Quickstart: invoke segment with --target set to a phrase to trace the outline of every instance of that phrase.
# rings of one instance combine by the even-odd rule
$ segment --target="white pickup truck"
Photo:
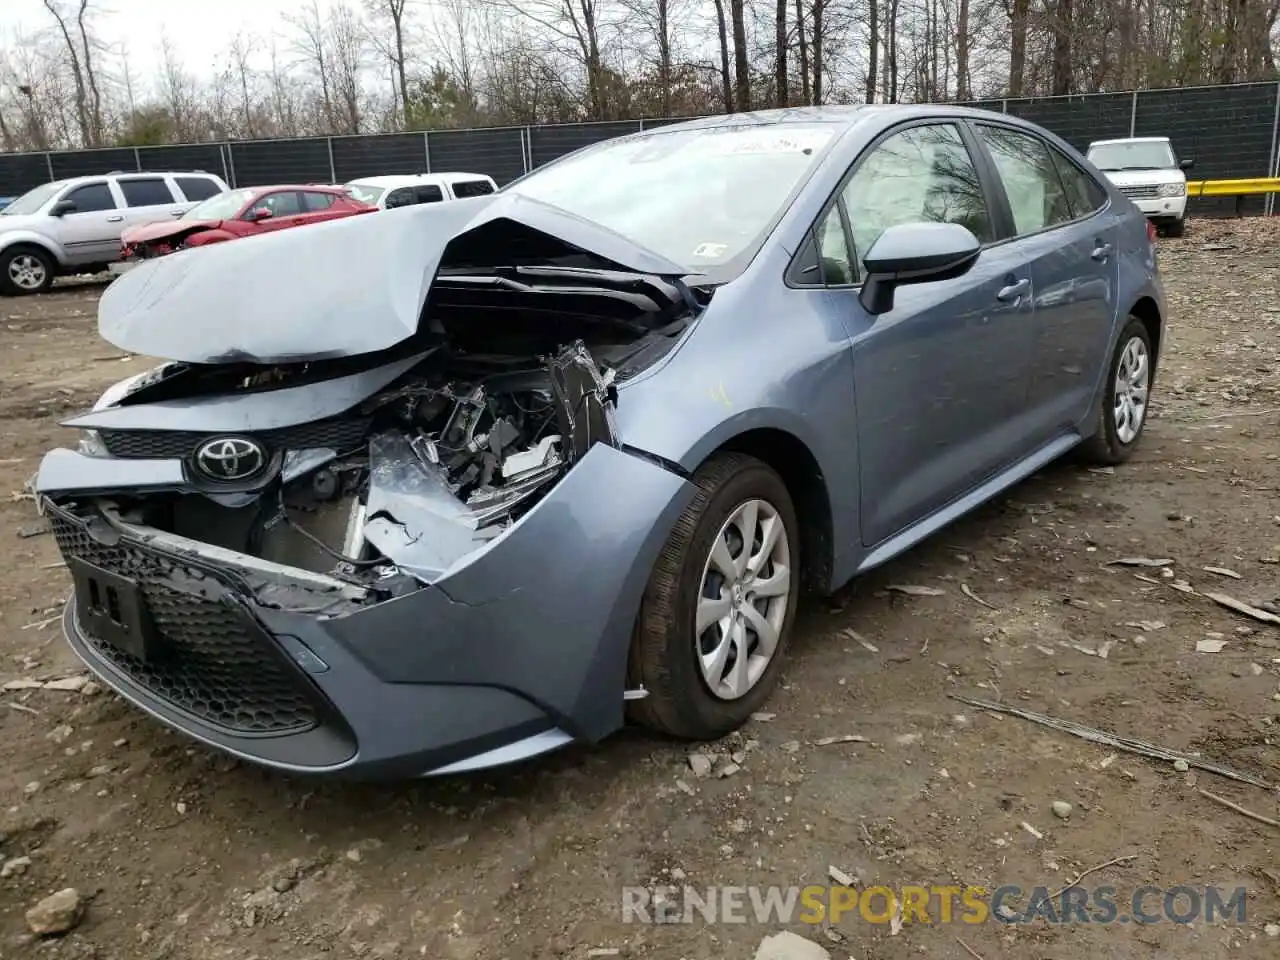
[[[1101,170],[1162,232],[1171,237],[1182,237],[1185,226],[1187,191],[1185,171],[1192,167],[1194,161],[1178,159],[1168,137],[1137,137],[1097,141],[1090,144],[1087,153],[1088,160]]]

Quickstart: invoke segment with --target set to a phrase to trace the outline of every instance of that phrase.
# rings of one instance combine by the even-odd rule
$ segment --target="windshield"
[[[188,211],[181,219],[190,220],[223,220],[234,216],[255,193],[250,189],[241,189],[218,194],[203,201]]]
[[[1091,146],[1088,152],[1088,159],[1101,170],[1112,171],[1155,169],[1171,169],[1178,166],[1169,142],[1161,141],[1104,144]]]
[[[784,209],[793,192],[817,162],[837,130],[830,124],[794,124],[726,126],[682,131],[661,131],[645,136],[603,143],[540,169],[511,185],[508,190],[555,206],[603,226],[699,275],[751,254]]]
[[[59,183],[51,183],[37,187],[16,199],[1,211],[0,215],[27,215],[36,213],[53,196],[62,188],[63,184]]]
[[[349,195],[358,201],[375,207],[379,200],[385,192],[385,188],[355,183],[347,183],[344,188]]]

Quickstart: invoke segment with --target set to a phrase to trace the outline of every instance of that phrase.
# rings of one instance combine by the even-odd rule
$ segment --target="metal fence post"
[[[1131,96],[1131,110],[1129,130],[1129,137],[1136,137],[1136,124],[1138,101],[1138,91],[1135,90]]]
[[[1280,130],[1280,83],[1277,83],[1277,90],[1275,107],[1273,113],[1273,124],[1271,148],[1268,165],[1268,176],[1273,178],[1277,176],[1277,167],[1280,162],[1277,157],[1277,135]],[[1269,217],[1274,211],[1274,194],[1267,194],[1266,201],[1266,213]]]
[[[1001,113],[1008,113],[1008,99],[1001,99]]]
[[[225,156],[230,178],[228,182],[230,186],[234,187],[238,186],[233,153],[232,144],[228,141],[225,145],[226,151]]]
[[[644,133],[644,120],[642,117],[639,121],[639,132]]]
[[[49,178],[49,182],[53,182],[55,179],[52,161],[52,155],[50,151],[45,153],[47,167]]]
[[[425,172],[429,174],[431,171],[431,157],[429,131],[423,131],[423,143],[425,159]]]
[[[135,160],[135,169],[139,172],[143,171],[140,152],[139,148],[135,146],[133,149]]]
[[[525,125],[521,132],[522,160],[524,173],[528,173],[532,171],[533,167],[532,150],[531,128]]]
[[[330,178],[329,183],[336,184],[337,180],[333,149],[333,137],[326,137],[330,172]]]

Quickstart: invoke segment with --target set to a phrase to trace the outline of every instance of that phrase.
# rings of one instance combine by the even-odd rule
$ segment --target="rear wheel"
[[[1153,367],[1153,354],[1151,341],[1145,325],[1138,317],[1130,316],[1119,338],[1108,368],[1107,385],[1094,435],[1081,447],[1083,455],[1093,462],[1109,465],[1119,464],[1130,458],[1141,437],[1148,413]]]
[[[793,503],[782,479],[762,461],[739,453],[715,456],[694,474],[698,492],[669,535],[644,594],[630,653],[629,686],[646,688],[648,696],[628,703],[631,718],[661,732],[692,740],[716,739],[739,727],[763,704],[775,686],[787,646],[799,590],[799,536]]]
[[[0,253],[0,292],[13,295],[26,295],[46,292],[52,285],[56,270],[53,259],[42,249],[32,246],[14,246]]]

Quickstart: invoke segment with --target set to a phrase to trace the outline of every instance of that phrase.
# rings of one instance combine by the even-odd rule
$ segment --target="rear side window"
[[[397,188],[388,195],[385,205],[388,209],[426,203],[439,202],[444,200],[442,189],[438,185],[430,184],[424,184],[415,186]]]
[[[334,194],[315,192],[307,192],[303,193],[304,208],[309,212],[318,212],[326,210],[331,207],[337,198]]]
[[[1096,181],[1060,152],[1050,147],[1050,151],[1068,197],[1075,218],[1083,217],[1100,209],[1105,205],[1107,198],[1106,191]]]
[[[222,192],[220,186],[211,179],[203,177],[177,177],[176,181],[185,198],[189,201],[200,201],[216,195]]]
[[[415,199],[416,203],[430,203],[443,201],[444,197],[442,190],[438,185],[421,185],[415,188]]]
[[[486,195],[494,192],[494,186],[487,180],[471,180],[467,181],[459,181],[452,184],[452,190],[455,197],[459,199]]]
[[[129,207],[140,207],[166,205],[174,203],[174,198],[166,182],[158,177],[150,179],[123,179],[117,181]]]
[[[294,216],[303,213],[298,193],[291,191],[284,191],[265,195],[253,204],[253,209],[266,208],[271,212],[273,217]]]
[[[117,209],[117,204],[107,184],[103,182],[83,185],[71,191],[63,199],[76,205],[75,213],[84,213]]]
[[[1017,235],[1027,235],[1073,220],[1075,215],[1048,146],[1037,137],[1008,129],[978,125],[979,134],[991,155],[1010,205]]]

